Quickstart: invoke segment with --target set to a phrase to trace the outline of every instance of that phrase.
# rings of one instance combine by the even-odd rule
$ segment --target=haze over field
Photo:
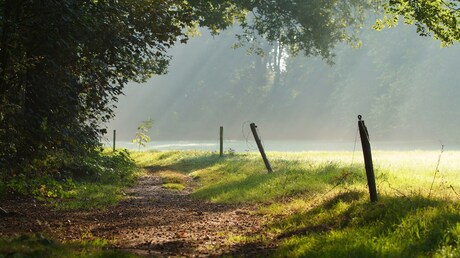
[[[330,66],[319,58],[289,57],[283,48],[268,44],[262,47],[269,53],[264,57],[246,54],[246,48],[233,50],[235,30],[224,31],[221,35],[213,37],[204,31],[202,36],[194,38],[186,45],[175,46],[170,53],[173,57],[168,74],[154,77],[142,85],[131,84],[126,87],[124,95],[120,99],[115,119],[108,125],[109,132],[116,128],[119,140],[132,140],[139,122],[152,118],[155,122],[151,131],[152,141],[171,140],[212,140],[217,139],[219,125],[225,126],[225,139],[244,140],[244,134],[249,133],[249,121],[257,123],[265,140],[336,140],[353,141],[355,136],[357,115],[362,114],[372,138],[381,141],[418,140],[454,144],[460,142],[460,105],[460,75],[458,71],[460,50],[458,45],[448,48],[440,48],[439,42],[418,36],[414,27],[400,26],[393,29],[380,32],[365,30],[361,36],[363,46],[357,49],[343,45],[336,48],[335,64]]]

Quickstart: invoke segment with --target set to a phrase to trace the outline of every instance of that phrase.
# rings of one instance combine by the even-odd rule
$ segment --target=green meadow
[[[279,257],[460,257],[460,206],[458,201],[460,190],[460,152],[422,151],[378,151],[373,153],[373,158],[379,201],[370,204],[362,154],[349,152],[267,153],[275,173],[267,173],[259,153],[229,153],[223,157],[211,152],[197,152],[171,151],[167,152],[143,152],[133,153],[133,157],[139,166],[157,170],[166,170],[179,172],[194,179],[195,188],[192,195],[196,198],[218,203],[227,203],[257,206],[256,212],[264,216],[265,231],[255,236],[229,236],[229,240],[247,244],[253,243],[264,244],[276,242],[278,247],[273,256]],[[181,184],[182,180],[173,180],[175,184]]]
[[[460,257],[460,206],[458,201],[460,192],[460,152],[446,151],[380,151],[372,152],[379,200],[371,204],[368,192],[362,154],[358,152],[314,152],[292,153],[271,152],[267,154],[275,172],[267,173],[259,153],[226,153],[223,158],[213,152],[191,151],[148,152],[133,152],[122,158],[116,155],[111,159],[113,170],[102,172],[94,179],[82,179],[60,185],[56,182],[50,198],[39,194],[38,199],[47,200],[53,207],[64,210],[104,208],[115,204],[124,198],[123,192],[143,173],[154,172],[162,178],[164,188],[174,191],[189,189],[194,198],[216,203],[222,203],[252,207],[253,212],[261,215],[264,230],[254,235],[228,235],[228,242],[243,245],[276,246],[273,257]],[[46,236],[37,234],[32,236],[22,236],[12,239],[0,239],[0,256],[29,257],[132,257],[127,253],[110,250],[110,241],[97,239],[60,243]],[[134,159],[137,169],[133,165],[127,157]],[[109,157],[115,154],[108,152]]]

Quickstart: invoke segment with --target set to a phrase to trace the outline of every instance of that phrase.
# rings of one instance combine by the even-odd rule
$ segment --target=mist
[[[439,43],[431,38],[421,37],[415,33],[415,27],[401,25],[396,28],[382,31],[365,30],[359,35],[364,44],[359,48],[343,45],[336,46],[333,66],[317,57],[291,56],[280,46],[267,44],[263,47],[267,54],[263,57],[253,54],[249,55],[246,48],[233,49],[236,30],[225,30],[221,35],[213,37],[204,31],[202,36],[191,39],[188,44],[175,46],[170,52],[172,59],[168,74],[154,77],[144,84],[129,84],[117,103],[116,116],[108,126],[109,132],[116,128],[118,139],[128,141],[132,139],[140,122],[152,118],[154,123],[151,133],[152,141],[181,140],[217,140],[219,126],[225,126],[225,140],[245,140],[249,131],[249,122],[256,122],[264,140],[354,141],[356,135],[357,115],[362,115],[369,130],[371,139],[378,141],[416,141],[457,145],[460,141],[460,107],[458,103],[460,98],[459,47],[441,48]]]

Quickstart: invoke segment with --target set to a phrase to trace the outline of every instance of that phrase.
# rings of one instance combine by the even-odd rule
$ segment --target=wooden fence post
[[[116,148],[116,130],[113,130],[113,152],[115,152]]]
[[[220,126],[220,157],[224,156],[223,155],[223,128],[224,130],[223,126]]]
[[[366,126],[365,125],[361,115],[359,115],[358,118],[359,119],[358,124],[362,147],[364,158],[366,173],[369,190],[371,203],[372,202],[376,202],[378,198],[377,199],[377,194],[373,164],[372,159],[371,148],[369,138],[369,134]]]
[[[273,171],[267,158],[262,144],[257,132],[255,123],[251,123],[250,126],[251,130],[253,134],[257,145],[262,157],[268,172],[270,173],[273,172]]]

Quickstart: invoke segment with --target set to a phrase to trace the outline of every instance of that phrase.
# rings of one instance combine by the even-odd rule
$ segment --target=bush
[[[69,197],[75,188],[75,181],[92,181],[119,182],[125,180],[132,180],[136,167],[134,162],[126,150],[116,151],[117,152],[104,153],[101,151],[93,151],[89,155],[72,157],[67,155],[63,155],[58,153],[43,160],[36,160],[29,166],[18,173],[14,173],[10,175],[1,174],[0,177],[3,179],[0,184],[0,196],[4,196],[7,194],[17,194],[25,196],[32,196],[40,198],[62,198]]]

